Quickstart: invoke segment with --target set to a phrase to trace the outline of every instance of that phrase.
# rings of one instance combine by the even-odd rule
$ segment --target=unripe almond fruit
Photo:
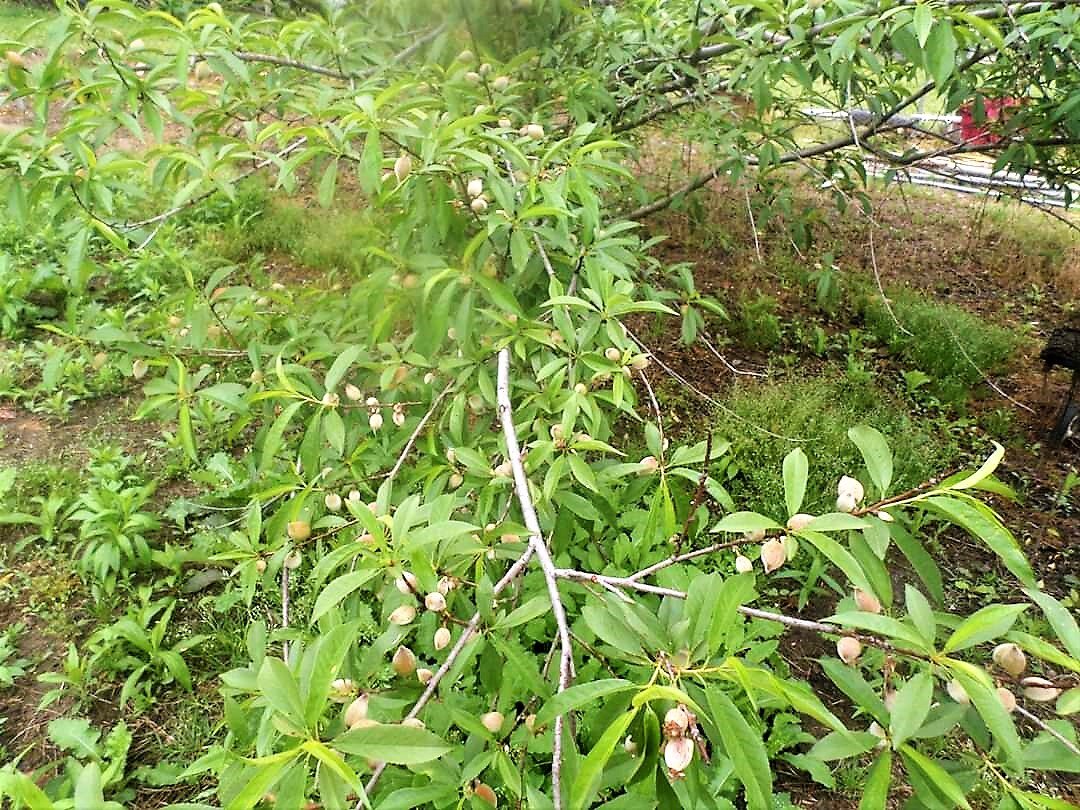
[[[458,473],[454,473],[449,477],[448,484],[450,489],[455,489],[459,488],[462,484],[464,480],[463,476]]]
[[[640,471],[642,474],[646,474],[654,472],[659,468],[659,462],[655,457],[650,455],[641,459],[639,463]]]
[[[472,178],[467,185],[467,193],[470,198],[475,198],[480,196],[483,192],[483,182],[481,178]]]
[[[298,542],[302,542],[308,539],[311,534],[311,528],[309,522],[302,520],[290,521],[287,525],[287,533],[289,538]]]
[[[372,431],[377,431],[383,426],[383,418],[380,412],[377,411],[369,416],[369,426]]]
[[[416,655],[407,647],[403,646],[399,646],[392,659],[392,668],[396,674],[402,677],[406,677],[412,675],[416,669]]]
[[[618,348],[610,347],[605,350],[605,357],[609,362],[616,363],[621,360],[622,354]]]
[[[748,573],[753,571],[753,561],[742,555],[738,555],[735,560],[735,569],[737,573],[742,574]]]
[[[526,136],[533,140],[539,140],[543,138],[545,133],[543,126],[533,123],[526,126]]]
[[[416,617],[416,608],[411,605],[405,604],[399,606],[392,611],[388,618],[391,624],[399,626],[404,626],[410,624]]]
[[[843,513],[851,513],[857,508],[857,501],[853,495],[849,493],[843,493],[837,497],[835,505],[836,511]]]
[[[998,687],[996,691],[1000,701],[1007,712],[1012,712],[1016,709],[1017,701],[1013,692],[1004,687]]]
[[[665,735],[669,737],[680,737],[685,733],[689,726],[689,714],[683,707],[675,707],[667,711],[664,718],[663,729]]]
[[[336,512],[342,508],[342,499],[340,495],[336,493],[328,493],[324,499],[324,504],[329,511]]]
[[[349,502],[356,503],[360,502],[363,499],[361,494],[358,490],[352,489],[348,494],[347,499]]]
[[[399,156],[396,160],[393,168],[394,174],[398,182],[403,182],[412,171],[412,157],[406,153]]]
[[[992,660],[999,667],[1015,677],[1023,673],[1027,665],[1026,656],[1021,648],[1013,643],[1004,643],[996,646],[992,653]]]
[[[260,558],[255,561],[255,567],[257,572],[262,573],[266,571],[267,567],[267,563],[265,559]]]
[[[760,553],[760,558],[763,564],[765,573],[767,574],[781,567],[787,560],[787,550],[782,542],[773,538],[762,545]]]
[[[749,541],[754,543],[761,542],[766,538],[766,534],[764,529],[758,529],[750,531],[744,533],[744,538]]]
[[[957,680],[953,679],[947,683],[946,690],[952,700],[960,704],[966,705],[970,704],[970,697],[961,683]]]
[[[403,426],[406,420],[405,412],[402,409],[395,407],[392,416],[392,420],[395,426],[399,427]]]
[[[346,710],[344,719],[346,726],[350,729],[355,728],[360,721],[367,718],[368,706],[368,697],[365,695],[361,695],[352,701]]]
[[[524,718],[523,724],[530,733],[534,732],[536,725],[536,715],[531,713]]]
[[[865,495],[864,488],[860,481],[852,477],[844,475],[840,480],[838,484],[837,491],[838,496],[848,494],[852,496],[857,503],[862,501]]]
[[[435,631],[433,641],[434,648],[437,650],[442,650],[450,644],[451,638],[451,633],[449,629],[445,627],[440,627]]]
[[[633,757],[637,755],[638,751],[638,746],[631,736],[627,736],[624,740],[623,747],[624,751],[630,756]]]
[[[679,775],[683,773],[693,760],[695,745],[694,741],[688,737],[676,737],[668,740],[664,748],[664,756],[665,764],[673,775]]]
[[[13,67],[23,69],[26,65],[24,58],[20,53],[9,49],[5,54],[6,61]]]
[[[498,92],[503,92],[510,86],[510,78],[506,76],[498,76],[493,80],[492,85],[493,89]]]
[[[425,668],[419,668],[416,672],[418,680],[421,684],[426,685],[429,683],[434,674],[432,670]]]
[[[860,657],[862,650],[862,644],[855,638],[848,636],[844,636],[838,640],[836,648],[838,655],[845,664],[853,664]]]
[[[872,594],[857,588],[854,593],[854,600],[858,609],[865,612],[876,614],[880,614],[882,610],[882,606],[879,600]]]
[[[479,73],[475,71],[469,71],[464,74],[465,80],[471,83],[480,83],[481,77]]]
[[[436,591],[426,595],[424,601],[426,609],[433,612],[443,612],[446,608],[446,599],[442,594]]]
[[[302,562],[302,556],[299,551],[292,551],[283,559],[283,565],[286,569],[293,570],[298,569]]]
[[[356,692],[356,688],[354,683],[351,679],[345,678],[339,678],[331,681],[330,698],[336,702],[343,703],[349,700]]]
[[[500,128],[508,129],[512,128],[512,121],[507,118],[500,118],[497,123]]]
[[[418,584],[418,580],[416,576],[410,572],[403,572],[402,575],[395,580],[395,586],[400,593],[407,595],[412,594],[417,592]]]
[[[483,727],[493,734],[498,734],[504,723],[505,719],[503,713],[496,711],[492,711],[482,715],[480,719]]]
[[[488,205],[487,201],[481,196],[477,196],[470,204],[470,208],[474,213],[479,214],[486,212]]]
[[[806,513],[797,513],[789,518],[786,524],[789,531],[796,532],[800,531],[806,528],[814,518],[814,516]]]
[[[1020,681],[1023,688],[1023,695],[1027,698],[1036,702],[1050,702],[1055,700],[1061,695],[1062,689],[1055,687],[1054,683],[1044,678],[1034,676],[1030,676]]]
[[[347,398],[352,401],[358,401],[363,398],[362,391],[355,385],[350,383],[345,386],[345,393]]]
[[[471,64],[475,59],[475,54],[470,50],[466,49],[459,53],[457,57],[457,61],[463,64]]]
[[[418,718],[414,717],[410,717],[402,720],[400,726],[417,729],[425,729],[425,724]]]
[[[477,798],[494,807],[497,807],[497,797],[493,789],[484,783],[479,783],[473,788],[473,793]]]
[[[141,358],[134,360],[132,367],[132,377],[137,380],[143,378],[146,374],[148,370],[148,363]]]

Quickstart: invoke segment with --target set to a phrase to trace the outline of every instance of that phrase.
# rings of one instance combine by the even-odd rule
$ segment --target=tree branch
[[[573,676],[573,650],[566,616],[559,592],[555,566],[543,538],[529,491],[528,482],[521,459],[521,451],[513,421],[512,405],[509,394],[509,348],[499,351],[497,375],[497,398],[499,414],[507,446],[508,460],[512,468],[516,490],[525,525],[530,533],[529,545],[537,559],[543,572],[560,641],[560,666],[558,692],[564,691],[571,683]],[[563,714],[555,719],[552,770],[553,801],[555,810],[562,809],[561,783]]]

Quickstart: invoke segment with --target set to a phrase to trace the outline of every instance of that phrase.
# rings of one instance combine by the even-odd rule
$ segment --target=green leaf
[[[545,594],[534,597],[494,623],[493,629],[509,629],[521,625],[550,612],[551,608],[550,597]]]
[[[1023,590],[1025,594],[1040,607],[1061,643],[1073,658],[1080,659],[1080,628],[1075,618],[1060,602],[1044,592],[1030,588]]]
[[[895,703],[890,713],[889,735],[894,747],[899,747],[916,733],[925,721],[930,710],[934,691],[934,678],[929,672],[921,672],[912,677],[898,692]]]
[[[952,777],[938,764],[910,746],[904,745],[899,749],[907,768],[916,771],[939,792],[954,805],[970,810],[970,806],[966,799],[964,792]]]
[[[1013,535],[1008,531],[988,508],[970,501],[948,496],[932,496],[918,501],[924,507],[962,527],[971,534],[982,541],[999,556],[1009,570],[1026,586],[1035,587],[1035,576],[1030,566]]]
[[[743,511],[727,515],[711,528],[711,532],[725,532],[738,533],[762,530],[775,530],[783,528],[771,519],[753,512]]]
[[[604,679],[572,686],[547,701],[536,715],[536,726],[548,725],[556,717],[587,705],[607,696],[636,689],[637,685],[628,680],[618,679]]]
[[[932,651],[920,634],[911,627],[891,617],[873,614],[862,611],[851,611],[834,615],[824,621],[847,627],[863,629],[890,639],[906,642],[915,650],[928,653]]]
[[[426,729],[397,725],[378,725],[351,730],[335,738],[332,742],[333,749],[350,755],[402,765],[415,765],[438,759],[451,751],[452,747],[439,737]]]
[[[713,720],[721,734],[724,747],[734,766],[736,774],[744,786],[747,806],[753,810],[773,807],[771,769],[762,733],[750,725],[728,695],[722,690],[714,686],[707,691],[706,695]]]
[[[805,539],[833,564],[837,566],[848,578],[855,587],[866,592],[873,594],[875,590],[858,562],[850,552],[829,536],[807,529],[799,533],[800,537]]]
[[[888,711],[883,701],[871,686],[866,682],[858,668],[848,666],[835,658],[823,658],[818,661],[828,677],[861,709],[867,712],[884,726],[887,722]]]
[[[266,657],[257,675],[257,685],[267,702],[271,707],[289,720],[299,729],[304,728],[304,708],[296,682],[288,667],[278,658]]]
[[[846,734],[831,732],[819,740],[809,751],[809,755],[826,762],[859,756],[873,749],[882,743],[882,739],[877,735],[867,732],[850,732]]]
[[[624,713],[607,727],[603,734],[580,765],[570,790],[570,807],[574,810],[582,810],[589,806],[600,787],[604,769],[616,747],[620,742],[627,729],[638,713],[638,708]]]
[[[935,23],[925,45],[927,69],[939,88],[945,83],[952,73],[956,65],[957,43],[951,22],[944,20],[940,20]]]
[[[1019,771],[1022,763],[1021,744],[1011,716],[1005,709],[998,695],[994,684],[985,670],[968,662],[945,658],[944,665],[952,671],[969,696],[972,703],[1003,752],[1008,765],[1015,771]]]
[[[1065,716],[1080,712],[1080,687],[1073,687],[1060,695],[1054,708],[1058,714]]]
[[[804,451],[799,447],[787,454],[783,461],[783,477],[786,503],[789,516],[798,513],[804,500],[808,477],[808,460]]]
[[[946,642],[942,652],[949,653],[968,648],[1001,636],[1008,632],[1019,616],[1029,606],[1021,604],[1013,605],[990,605],[981,609],[967,618],[959,625]]]
[[[68,751],[80,758],[95,758],[97,754],[97,744],[100,737],[100,732],[92,727],[89,720],[84,718],[59,718],[50,722],[48,726],[48,735],[51,741],[61,750]]]
[[[321,207],[326,208],[332,203],[335,194],[339,162],[337,158],[329,163],[318,185],[318,200]]]
[[[886,810],[891,777],[892,754],[891,749],[885,748],[877,757],[866,778],[862,796],[857,810]]]
[[[359,357],[363,350],[362,346],[354,345],[341,352],[331,366],[326,375],[324,385],[328,392],[334,391],[346,373]]]
[[[995,472],[1004,457],[1005,448],[997,442],[993,442],[995,450],[976,472],[955,483],[949,484],[947,489],[954,490],[962,490],[976,487]]]
[[[925,48],[927,40],[930,34],[933,24],[933,16],[932,11],[928,2],[919,2],[916,6],[913,17],[913,25],[918,43],[921,48]]]
[[[922,637],[932,646],[936,643],[936,621],[931,606],[921,592],[910,585],[905,585],[905,603],[909,617]]]
[[[319,594],[311,613],[310,621],[313,625],[328,612],[335,607],[348,596],[379,573],[377,569],[364,570],[360,569],[340,576],[331,581]]]
[[[313,727],[321,716],[333,682],[350,648],[355,642],[359,625],[355,621],[338,626],[317,638],[305,651],[300,678],[305,706],[305,719],[309,727]]]
[[[893,473],[893,456],[886,439],[880,432],[869,426],[861,425],[850,428],[848,432],[848,438],[858,447],[871,478],[878,490],[881,497],[885,497],[891,484]]]

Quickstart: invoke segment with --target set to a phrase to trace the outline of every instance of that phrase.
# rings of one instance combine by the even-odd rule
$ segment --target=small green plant
[[[736,319],[735,330],[741,343],[750,348],[763,351],[776,348],[782,340],[782,328],[780,318],[776,313],[777,300],[759,292],[755,298],[741,300]]]

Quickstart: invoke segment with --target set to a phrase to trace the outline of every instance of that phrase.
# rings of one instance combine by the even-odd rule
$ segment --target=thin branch
[[[511,465],[524,524],[530,533],[529,547],[533,550],[543,572],[560,641],[560,666],[558,692],[563,692],[571,683],[573,676],[573,649],[564,608],[559,593],[555,566],[543,537],[529,491],[528,481],[521,459],[521,451],[513,421],[512,405],[509,393],[509,375],[510,353],[508,347],[499,351],[497,375],[497,399],[500,418],[507,447],[508,460]],[[552,772],[553,803],[555,810],[562,809],[561,781],[562,751],[564,716],[560,714],[555,720],[554,729]]]
[[[1056,730],[1048,725],[1035,715],[1018,705],[1014,708],[1014,712],[1022,716],[1030,722],[1046,732],[1065,746],[1073,754],[1080,757],[1080,748]]]
[[[450,381],[432,403],[429,409],[417,425],[399,456],[394,466],[386,476],[387,482],[392,482],[404,463],[422,431],[441,403],[454,387],[454,382]]]
[[[282,604],[281,609],[282,629],[287,629],[289,625],[290,587],[290,568],[283,563],[281,571],[281,596]],[[283,660],[287,665],[289,656],[289,645],[287,640],[283,640],[282,645],[282,656]]]
[[[433,697],[440,683],[450,670],[478,628],[481,620],[481,614],[477,611],[466,624],[459,638],[448,654],[444,662],[434,674],[423,692],[404,719],[415,719]],[[492,594],[497,595],[514,581],[527,565],[535,550],[530,544],[493,587]],[[380,762],[373,772],[364,788],[365,797],[370,795],[387,766],[386,762]],[[367,804],[366,799],[362,797],[355,806],[355,810],[362,810]]]

